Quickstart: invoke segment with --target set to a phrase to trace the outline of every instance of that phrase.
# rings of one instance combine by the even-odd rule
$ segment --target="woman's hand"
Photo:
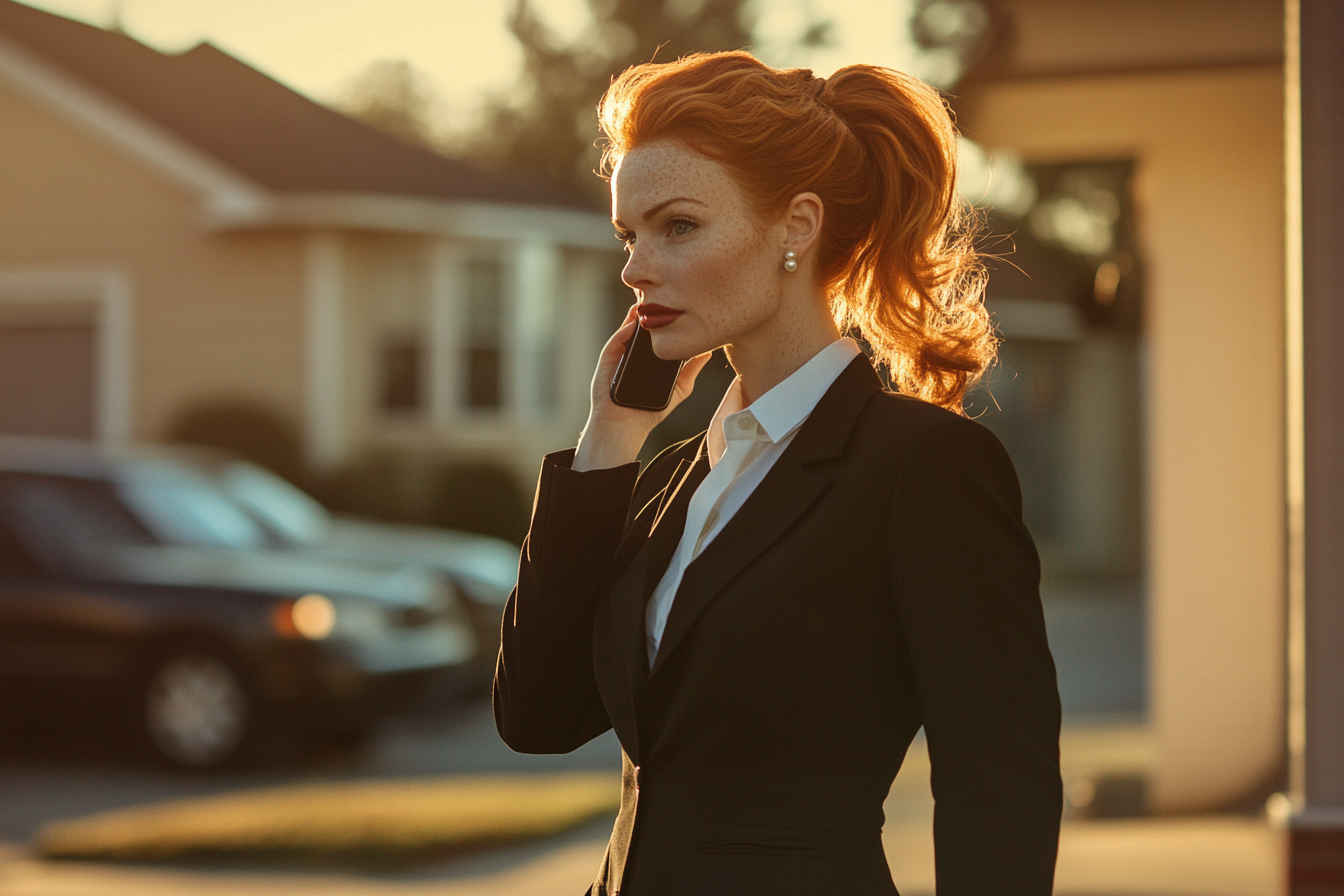
[[[602,348],[591,386],[590,414],[579,441],[572,468],[577,471],[615,467],[634,461],[652,429],[670,414],[693,390],[695,379],[713,353],[705,353],[689,359],[681,369],[668,406],[659,412],[624,407],[614,404],[609,397],[610,385],[621,357],[637,326],[636,305],[631,305],[623,323]]]

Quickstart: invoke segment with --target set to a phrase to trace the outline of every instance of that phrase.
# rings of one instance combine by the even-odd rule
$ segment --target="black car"
[[[141,739],[164,759],[179,766],[212,767],[234,760],[277,733],[356,737],[429,678],[472,667],[478,649],[460,599],[441,579],[415,568],[340,561],[273,545],[263,530],[190,467],[150,450],[110,452],[70,442],[0,438],[0,698],[7,724],[73,725],[95,731],[119,730]]]
[[[464,531],[358,518],[330,513],[320,503],[286,480],[249,461],[210,449],[184,446],[163,450],[209,478],[221,493],[263,527],[277,543],[339,561],[417,566],[437,575],[462,596],[480,646],[479,683],[488,684],[493,675],[503,610],[516,581],[520,547],[503,539]]]

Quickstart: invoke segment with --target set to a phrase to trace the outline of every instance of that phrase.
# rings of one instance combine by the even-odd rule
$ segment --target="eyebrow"
[[[642,220],[647,221],[671,204],[678,202],[688,202],[703,206],[708,205],[705,202],[688,197],[674,197],[654,205],[643,213]],[[612,222],[617,226],[622,226],[621,219],[613,217]]]

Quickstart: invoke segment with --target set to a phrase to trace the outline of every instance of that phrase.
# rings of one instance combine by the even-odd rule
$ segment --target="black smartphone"
[[[683,361],[661,359],[653,351],[650,334],[644,327],[637,325],[633,336],[628,343],[616,369],[610,388],[610,396],[614,404],[626,407],[657,411],[665,409],[671,398]]]

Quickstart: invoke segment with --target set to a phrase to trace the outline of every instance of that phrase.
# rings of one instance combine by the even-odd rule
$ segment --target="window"
[[[73,300],[35,303],[7,302],[0,305],[0,433],[89,439],[94,435],[97,388],[97,309],[90,304]]]
[[[408,421],[423,416],[429,404],[430,274],[428,258],[423,240],[397,235],[365,235],[347,240],[351,325],[362,357],[352,360],[353,371],[366,386],[370,408],[385,419]]]
[[[425,403],[425,392],[422,373],[425,355],[421,341],[414,333],[386,335],[379,349],[379,406],[382,410],[392,412],[413,412],[419,410]]]
[[[502,406],[502,378],[504,314],[502,264],[495,260],[473,260],[467,264],[467,302],[465,352],[465,404],[472,409],[494,409]]]

